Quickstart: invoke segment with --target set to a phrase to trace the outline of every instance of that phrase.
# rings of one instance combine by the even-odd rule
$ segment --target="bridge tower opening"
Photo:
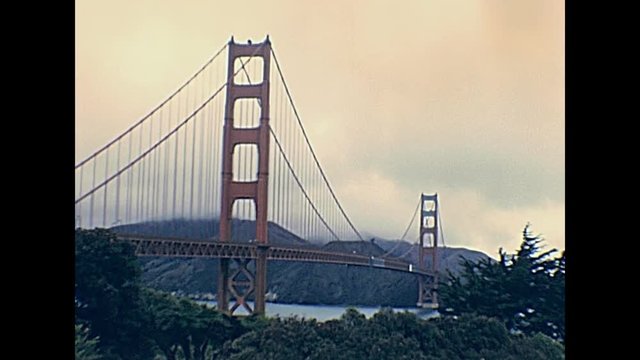
[[[236,200],[253,200],[255,208],[256,241],[258,249],[255,267],[249,266],[252,259],[242,258],[220,259],[218,279],[217,297],[218,309],[231,315],[241,305],[251,314],[265,314],[266,268],[268,243],[267,222],[269,151],[270,146],[269,127],[269,102],[270,86],[269,82],[270,68],[271,44],[268,36],[263,43],[251,44],[243,44],[235,43],[232,37],[228,45],[227,82],[223,138],[221,208],[220,217],[219,240],[226,243],[231,241],[231,225],[233,205]],[[257,148],[258,159],[257,168],[257,180],[249,181],[234,181],[234,152],[239,145],[251,145]],[[260,114],[257,127],[237,127],[234,123],[234,108],[236,101],[242,99],[256,100],[259,105]],[[256,83],[237,81],[247,62],[257,57],[262,58],[262,82]],[[247,302],[252,294],[255,300],[253,309]]]
[[[418,264],[421,269],[427,269],[429,261],[432,276],[422,275],[418,275],[418,285],[419,289],[417,306],[423,308],[438,309],[438,303],[437,293],[438,285],[438,213],[439,209],[437,193],[432,195],[421,194],[421,212],[419,230],[419,238],[420,245],[419,249]],[[428,240],[425,242],[425,235]]]

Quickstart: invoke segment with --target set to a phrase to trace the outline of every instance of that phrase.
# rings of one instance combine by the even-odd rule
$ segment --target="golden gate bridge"
[[[418,282],[417,304],[421,307],[437,308],[438,263],[437,254],[441,225],[437,195],[421,195],[410,225],[420,209],[417,264],[406,261],[403,256],[391,257],[392,249],[378,257],[322,250],[310,244],[337,241],[365,241],[338,199],[312,147],[269,38],[260,43],[236,43],[233,38],[221,48],[189,79],[148,114],[75,166],[76,185],[75,214],[77,228],[112,228],[120,239],[134,244],[137,256],[198,257],[219,258],[217,301],[219,309],[232,315],[240,305],[250,313],[265,314],[266,272],[268,260],[300,261],[367,266],[414,273]],[[178,219],[210,222],[212,231],[208,236],[189,228],[180,228]],[[297,241],[281,242],[281,233]],[[252,308],[248,298],[256,300]]]

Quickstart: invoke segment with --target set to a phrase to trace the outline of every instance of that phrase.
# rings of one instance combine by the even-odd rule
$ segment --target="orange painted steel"
[[[152,256],[198,258],[245,259],[256,259],[260,256],[260,252],[264,252],[267,260],[311,262],[372,267],[417,274],[423,276],[433,276],[432,270],[421,269],[408,263],[394,259],[382,258],[347,253],[323,251],[306,247],[292,247],[276,245],[267,245],[252,243],[236,243],[201,240],[187,240],[175,238],[161,238],[149,236],[131,235],[118,235],[118,239],[132,243],[135,247],[136,256]]]
[[[431,195],[421,194],[421,212],[419,229],[420,239],[420,243],[418,261],[418,266],[423,269],[427,269],[426,262],[427,256],[431,255],[431,267],[430,272],[433,276],[418,276],[418,301],[417,306],[428,308],[438,308],[437,290],[438,286],[438,265],[437,261],[438,245],[438,215],[439,207],[437,194]],[[429,235],[433,240],[431,246],[425,246],[424,239],[424,235]],[[428,210],[425,206],[425,202],[433,202],[433,208]]]
[[[223,133],[222,192],[219,238],[221,242],[231,242],[231,225],[233,204],[236,200],[249,199],[254,201],[256,212],[256,239],[259,244],[266,245],[268,241],[267,224],[269,149],[270,144],[269,129],[269,98],[270,86],[269,82],[271,46],[268,36],[264,42],[257,44],[237,44],[232,38],[228,45],[228,62],[224,128]],[[265,310],[266,278],[266,252],[258,251],[255,256],[256,266],[255,274],[247,277],[251,284],[245,293],[238,289],[245,286],[245,281],[235,281],[239,271],[248,272],[247,264],[239,258],[231,258],[232,262],[224,258],[220,261],[217,296],[219,309],[230,314],[241,304],[251,313],[264,314]],[[258,172],[257,181],[245,182],[233,181],[233,156],[236,146],[242,144],[256,145],[258,154]],[[240,57],[259,57],[263,59],[262,80],[261,84],[236,84],[234,78],[240,69],[235,70],[235,60]],[[260,107],[260,118],[258,127],[249,129],[234,127],[234,109],[237,99],[256,99]],[[255,309],[250,309],[246,302],[246,297],[255,292]],[[229,296],[235,298],[236,304],[229,309]],[[230,272],[233,265],[237,266],[235,272]]]

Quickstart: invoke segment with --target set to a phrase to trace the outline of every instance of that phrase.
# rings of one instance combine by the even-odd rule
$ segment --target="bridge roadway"
[[[256,259],[259,249],[267,249],[267,260],[294,261],[338,264],[380,268],[429,276],[434,276],[430,270],[419,269],[414,265],[400,260],[346,253],[325,251],[303,247],[275,245],[264,245],[253,243],[242,243],[222,242],[207,240],[190,240],[175,238],[122,234],[118,234],[118,239],[130,242],[135,246],[135,255],[140,256],[186,257]]]

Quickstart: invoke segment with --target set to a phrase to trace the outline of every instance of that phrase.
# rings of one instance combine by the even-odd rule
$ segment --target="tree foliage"
[[[104,229],[85,230],[77,229],[75,239],[75,304],[76,322],[90,325],[91,335],[100,337],[100,347],[107,359],[147,359],[151,354],[149,340],[144,331],[145,326],[140,299],[140,269],[136,261],[133,248],[129,243],[117,241],[113,233]]]
[[[502,322],[482,316],[470,315],[424,320],[409,312],[394,313],[391,309],[383,309],[369,319],[351,308],[339,319],[322,322],[297,317],[268,319],[267,326],[259,330],[252,330],[237,338],[226,343],[222,352],[215,358],[229,360],[268,359],[350,360],[355,359],[403,359],[407,360],[466,359],[565,359],[563,346],[542,334],[532,337],[510,334]]]
[[[119,241],[106,229],[76,231],[76,330],[76,358],[85,360],[138,359],[194,360],[233,359],[306,359],[313,360],[346,359],[422,359],[426,360],[447,359],[564,359],[564,350],[562,345],[541,334],[533,336],[512,334],[502,321],[474,314],[425,320],[412,313],[395,313],[390,309],[383,309],[368,319],[354,308],[347,309],[341,318],[324,322],[296,317],[286,318],[269,318],[254,316],[237,319],[189,300],[140,286],[140,272],[132,247]],[[558,280],[564,273],[564,257],[557,259],[555,267],[549,266],[542,257],[530,256],[537,253],[534,247],[526,247],[526,251],[513,258],[505,255],[500,267],[485,266],[498,275],[503,271],[514,274],[513,282],[520,277],[528,278],[527,272],[508,268],[527,263],[528,268],[542,268],[541,272],[551,271]],[[471,276],[466,285],[482,289],[482,281]],[[505,300],[500,307],[512,311],[518,309]],[[464,294],[468,298],[477,297],[479,303],[486,300],[479,296]]]
[[[501,249],[499,251],[500,260],[496,262],[490,259],[484,259],[474,263],[463,258],[462,263],[464,270],[459,276],[449,275],[448,283],[441,287],[441,298],[442,306],[447,313],[458,315],[469,313],[494,317],[501,320],[510,331],[529,334],[542,333],[556,340],[563,341],[565,334],[564,326],[565,254],[557,258],[551,257],[557,250],[542,251],[543,238],[531,234],[529,224],[523,229],[523,240],[519,249],[515,254],[508,254]]]
[[[179,352],[186,359],[192,359],[199,360],[204,359],[208,349],[214,353],[219,352],[225,342],[238,336],[245,332],[243,325],[236,319],[198,304],[186,298],[177,298],[169,294],[145,288],[142,293],[146,311],[151,320],[148,328],[148,332],[167,359],[175,359]]]
[[[182,358],[199,360],[204,359],[207,351],[214,353],[220,350],[227,340],[234,338],[251,329],[252,322],[248,319],[243,325],[238,320],[184,298],[177,298],[169,294],[141,287],[140,282],[140,268],[135,256],[134,250],[129,243],[117,241],[113,233],[104,229],[87,230],[77,229],[76,234],[76,265],[75,298],[77,323],[90,325],[92,336],[99,336],[100,340],[99,346],[105,355],[105,359],[149,359],[160,353],[168,359],[176,359],[178,355]]]
[[[98,349],[99,338],[97,337],[90,338],[89,329],[79,324],[75,324],[75,360],[98,360],[102,359],[102,355],[100,353]]]

